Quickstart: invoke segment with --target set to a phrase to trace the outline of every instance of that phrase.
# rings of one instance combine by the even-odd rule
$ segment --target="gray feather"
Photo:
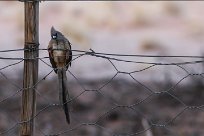
[[[63,109],[65,113],[66,119],[68,124],[70,124],[70,123],[69,107],[68,106],[69,96],[66,84],[67,81],[66,72],[64,68],[60,68],[59,70],[58,68],[57,74],[58,72],[59,86],[59,100],[61,105],[63,105]]]

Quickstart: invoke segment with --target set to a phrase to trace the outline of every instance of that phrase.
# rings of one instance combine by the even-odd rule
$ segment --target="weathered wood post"
[[[33,89],[37,86],[33,86],[37,83],[38,77],[38,59],[34,59],[39,56],[38,45],[39,47],[39,2],[37,1],[28,1],[24,0],[25,18],[25,44],[24,59],[25,57],[24,64],[24,73],[23,77],[24,77],[23,81],[22,102],[21,117],[20,136],[33,136],[34,134],[34,118],[36,111],[36,96],[35,89]]]

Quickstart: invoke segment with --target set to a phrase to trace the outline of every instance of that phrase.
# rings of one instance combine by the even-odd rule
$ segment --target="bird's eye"
[[[55,38],[58,36],[54,35],[52,37],[53,39],[57,39]]]

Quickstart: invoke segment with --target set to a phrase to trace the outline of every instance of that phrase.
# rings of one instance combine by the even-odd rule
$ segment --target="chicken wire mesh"
[[[34,117],[35,121],[35,135],[50,136],[55,135],[75,135],[120,136],[142,135],[146,136],[157,135],[178,135],[183,134],[190,135],[194,134],[203,135],[202,126],[203,122],[201,118],[203,114],[202,92],[203,88],[203,72],[198,72],[190,70],[186,66],[192,65],[193,66],[198,65],[203,66],[203,56],[163,56],[129,55],[119,54],[99,53],[92,51],[72,50],[74,59],[72,61],[73,65],[77,66],[77,62],[80,58],[87,57],[93,57],[97,59],[103,59],[113,67],[113,74],[108,80],[100,79],[93,81],[81,79],[76,73],[72,72],[73,69],[69,69],[67,73],[68,79],[68,89],[72,98],[68,102],[71,108],[71,125],[67,125],[60,105],[58,101],[57,82],[55,78],[49,79],[54,73],[52,68],[48,61],[48,57],[32,58],[40,61],[40,67],[48,67],[48,71],[41,76],[38,81],[33,87],[39,86],[35,89],[37,96],[37,111]],[[1,120],[0,135],[14,135],[18,134],[19,128],[23,122],[20,121],[20,114],[21,104],[20,104],[22,88],[22,77],[16,81],[8,76],[8,71],[15,66],[21,66],[26,58],[10,58],[0,57],[1,61],[10,63],[0,68],[1,82],[1,98],[0,102],[1,110]],[[137,74],[154,68],[163,66],[168,67],[174,66],[173,72],[178,72],[174,69],[178,69],[183,72],[182,77],[175,82],[168,81],[155,83],[153,87],[147,82],[140,81]],[[128,72],[127,71],[119,70],[117,62],[127,65],[132,63],[137,64],[146,64],[144,68]],[[161,61],[156,62],[138,61],[141,58],[148,58],[146,57],[157,58],[174,58],[175,62]],[[26,49],[17,49],[15,50],[2,50],[1,53],[22,52]],[[189,61],[177,61],[175,60],[184,58]],[[186,79],[190,79],[187,84],[182,84]],[[41,51],[46,51],[46,49],[38,49]],[[121,78],[126,76],[129,80]],[[160,72],[160,76],[165,73]],[[127,57],[133,57],[129,59]],[[30,120],[24,121],[29,122]]]

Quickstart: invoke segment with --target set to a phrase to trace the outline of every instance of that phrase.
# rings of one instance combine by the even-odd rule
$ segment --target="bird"
[[[67,82],[66,71],[67,71],[69,66],[71,66],[72,57],[71,44],[67,38],[60,32],[58,31],[52,26],[51,29],[50,34],[51,32],[51,39],[48,45],[48,48],[47,48],[49,55],[50,62],[54,70],[54,71],[58,76],[59,95],[59,99],[60,103],[63,107],[64,112],[66,117],[66,121],[69,125],[70,123],[70,118],[68,102],[70,98],[69,97],[68,89],[67,86]]]

